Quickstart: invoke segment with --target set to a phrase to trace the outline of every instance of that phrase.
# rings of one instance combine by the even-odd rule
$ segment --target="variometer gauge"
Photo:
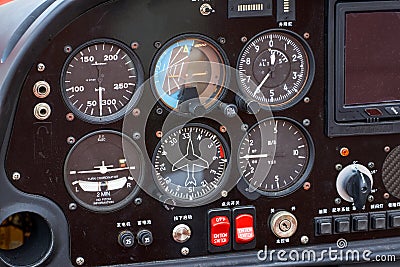
[[[85,121],[98,124],[103,124],[115,121],[123,117],[134,105],[137,101],[140,95],[137,89],[143,81],[143,71],[138,58],[127,46],[122,43],[113,40],[105,39],[100,39],[91,41],[77,48],[67,59],[62,72],[61,79],[61,89],[64,100],[66,104],[76,116]]]
[[[229,151],[226,143],[221,135],[213,129],[203,124],[189,124],[185,126],[176,128],[165,135],[157,146],[153,157],[153,161],[155,176],[155,181],[163,194],[173,199],[176,204],[181,206],[196,205],[201,205],[216,200],[217,194],[220,193],[227,177],[226,173],[229,159]]]
[[[265,196],[275,197],[287,195],[298,189],[307,178],[311,170],[314,159],[314,147],[310,136],[303,127],[293,120],[285,118],[275,118],[261,121],[252,127],[244,137],[240,145],[238,155],[238,164],[240,172],[248,184],[250,191],[256,191]]]
[[[89,134],[76,143],[67,156],[64,167],[64,181],[68,191],[78,204],[90,210],[101,212],[112,211],[122,207],[130,202],[139,190],[138,184],[141,180],[143,175],[143,158],[140,149],[130,138],[117,132],[111,131],[100,131]]]
[[[281,110],[292,106],[297,103],[305,96],[311,85],[314,77],[315,65],[313,56],[310,47],[301,37],[294,33],[286,30],[268,30],[257,35],[249,41],[243,49],[238,60],[237,69],[239,70],[238,81],[241,92],[249,99],[257,101],[261,107],[268,108],[272,110]]]
[[[228,79],[228,69],[226,65],[229,65],[225,54],[215,41],[205,36],[196,34],[186,34],[177,37],[166,43],[156,55],[153,63],[152,72],[153,77],[152,82],[153,90],[157,98],[168,108],[183,114],[201,115],[201,111],[206,111],[212,108],[217,101],[223,94],[225,85]]]

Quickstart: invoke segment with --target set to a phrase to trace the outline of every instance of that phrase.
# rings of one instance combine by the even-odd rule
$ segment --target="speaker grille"
[[[386,188],[389,193],[397,198],[400,198],[400,146],[398,146],[392,150],[388,155],[385,160],[383,165],[382,176],[383,181]]]

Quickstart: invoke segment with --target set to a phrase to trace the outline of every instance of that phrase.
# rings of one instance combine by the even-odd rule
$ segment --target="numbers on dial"
[[[242,92],[247,98],[257,101],[262,107],[269,107],[274,110],[285,109],[295,104],[304,96],[311,85],[314,71],[314,60],[309,46],[297,35],[287,31],[267,31],[259,34],[249,41],[240,54],[237,67],[239,71],[238,81]]]
[[[155,175],[155,181],[163,193],[175,200],[178,203],[197,204],[201,203],[203,204],[214,197],[217,190],[223,182],[228,163],[229,155],[226,144],[222,137],[214,130],[204,125],[186,125],[186,126],[174,129],[165,136],[160,142],[157,147],[153,158],[153,162]]]
[[[94,40],[80,47],[69,56],[64,66],[61,79],[62,94],[65,102],[75,115],[84,120],[93,123],[106,123],[114,121],[122,117],[133,105],[137,98],[135,93],[138,86],[142,81],[142,71],[139,60],[124,44],[111,40]]]
[[[298,188],[307,177],[312,167],[314,155],[314,148],[310,137],[302,127],[292,120],[279,118],[277,119],[267,119],[258,123],[251,128],[241,142],[239,150],[238,164],[240,172],[251,188],[255,189],[263,195],[275,197],[289,194]]]

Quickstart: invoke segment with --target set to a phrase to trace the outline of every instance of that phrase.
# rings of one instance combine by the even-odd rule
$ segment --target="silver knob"
[[[191,236],[191,230],[189,226],[185,224],[178,224],[173,230],[172,235],[174,240],[179,243],[183,243],[189,240]]]

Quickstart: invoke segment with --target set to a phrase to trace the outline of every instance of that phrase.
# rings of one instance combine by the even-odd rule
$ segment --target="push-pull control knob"
[[[360,164],[351,164],[353,165],[346,166],[338,175],[336,184],[339,195],[345,200],[349,202],[353,202],[357,210],[362,210],[366,203],[368,197],[371,192],[373,184],[373,180],[371,172],[364,166]]]

